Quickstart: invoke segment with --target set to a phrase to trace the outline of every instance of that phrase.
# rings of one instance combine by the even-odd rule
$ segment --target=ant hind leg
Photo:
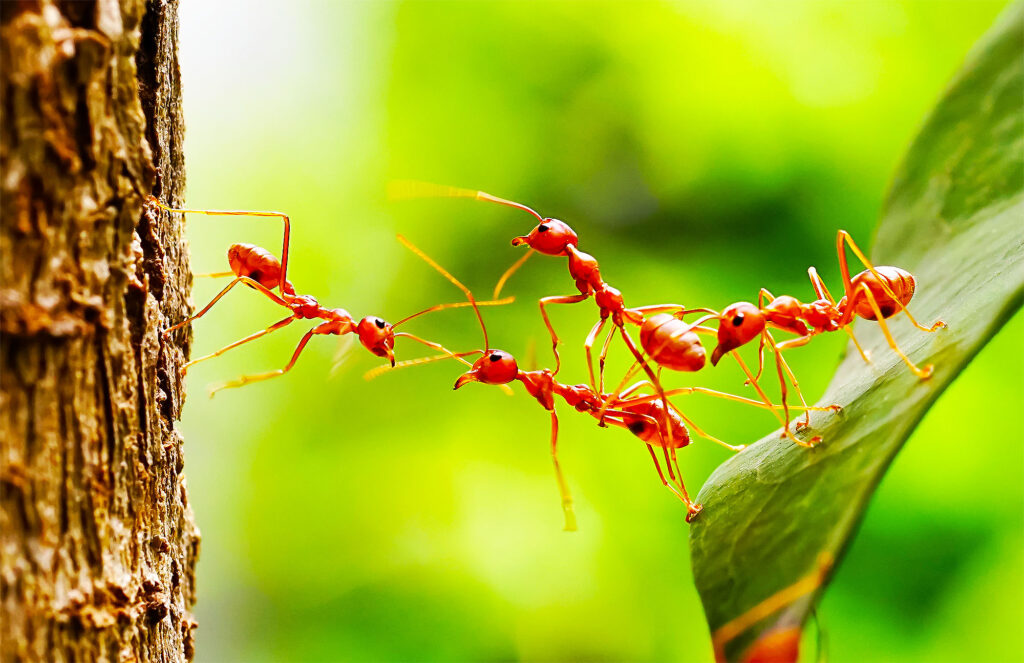
[[[930,364],[920,368],[913,363],[899,347],[891,333],[880,310],[880,308],[870,289],[862,285],[860,290],[863,294],[871,307],[876,316],[876,319],[889,345],[910,369],[916,375],[921,379],[928,379],[933,373],[934,366]]]
[[[281,369],[260,374],[245,375],[235,380],[226,382],[211,388],[210,393],[211,398],[219,391],[224,389],[240,387],[253,382],[261,381],[277,377],[283,375],[292,369],[301,353],[316,331],[310,329],[302,338],[296,348],[289,362]]]

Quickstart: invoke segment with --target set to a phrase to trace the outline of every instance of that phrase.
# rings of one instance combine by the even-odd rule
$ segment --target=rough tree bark
[[[162,345],[159,330],[187,313],[191,278],[180,221],[144,208],[144,197],[151,193],[177,205],[184,185],[177,40],[177,9],[175,0],[11,1],[0,2],[0,166],[0,592],[0,658],[5,661],[189,660],[193,653],[194,570],[199,539],[186,495],[181,437],[174,426],[183,400],[179,368],[187,346]]]

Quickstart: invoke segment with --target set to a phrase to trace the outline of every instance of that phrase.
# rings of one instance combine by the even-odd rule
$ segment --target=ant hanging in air
[[[802,402],[806,404],[794,375],[782,356],[783,350],[807,344],[815,335],[842,329],[848,334],[865,362],[870,363],[870,358],[852,331],[852,323],[856,317],[877,321],[888,344],[916,376],[923,380],[931,377],[933,365],[918,368],[896,344],[885,320],[902,311],[917,329],[927,332],[934,332],[946,326],[941,320],[928,327],[922,326],[906,308],[915,293],[916,283],[912,274],[898,267],[873,265],[845,230],[837,233],[837,251],[845,294],[837,303],[813,266],[808,269],[808,274],[818,300],[805,304],[790,296],[774,296],[766,289],[760,289],[757,305],[747,302],[733,303],[721,312],[717,334],[718,344],[710,358],[714,365],[729,351],[739,361],[736,349],[759,337],[759,364],[757,374],[748,381],[756,386],[763,370],[765,345],[775,354],[782,395],[782,404],[786,406],[786,374]],[[851,278],[846,255],[847,244],[866,269]],[[797,338],[778,343],[771,334],[770,327],[796,334]],[[788,433],[789,414],[786,408],[785,427]]]
[[[236,277],[198,312],[163,331],[165,340],[175,331],[203,316],[224,296],[238,284],[243,284],[258,291],[275,303],[289,310],[288,316],[264,329],[232,343],[210,354],[187,362],[183,368],[183,373],[197,363],[219,356],[232,349],[283,328],[298,320],[323,320],[301,338],[289,362],[281,369],[261,374],[247,375],[211,388],[211,397],[218,391],[280,376],[292,369],[300,355],[313,336],[356,334],[361,344],[373,354],[395,364],[393,348],[397,337],[407,338],[453,357],[457,355],[441,345],[395,329],[406,322],[425,314],[446,309],[473,306],[479,316],[477,305],[500,305],[512,302],[514,298],[495,301],[450,303],[434,305],[391,324],[376,316],[366,316],[357,323],[345,309],[322,307],[314,296],[297,294],[293,285],[287,278],[288,255],[290,240],[290,221],[287,215],[277,212],[196,210],[170,208],[151,195],[148,202],[168,212],[234,216],[276,217],[283,219],[284,229],[282,256],[280,261],[266,249],[251,244],[237,243],[230,246],[228,256],[231,272],[214,274]]]

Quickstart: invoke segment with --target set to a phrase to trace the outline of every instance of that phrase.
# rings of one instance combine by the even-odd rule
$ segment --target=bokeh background
[[[200,208],[284,209],[294,218],[292,280],[329,305],[393,320],[461,294],[394,240],[401,231],[482,295],[520,254],[508,240],[529,230],[532,218],[511,209],[455,199],[392,202],[385,194],[389,180],[411,178],[477,188],[525,202],[571,223],[630,305],[675,302],[716,307],[755,296],[760,286],[807,297],[806,266],[813,264],[836,284],[835,230],[844,227],[867,245],[897,161],[969,49],[1002,10],[1004,2],[396,3],[192,1],[181,7],[181,58],[187,128],[188,204]],[[356,345],[335,369],[336,339],[317,337],[288,376],[205,398],[209,384],[283,366],[304,329],[297,325],[190,371],[184,421],[190,495],[202,532],[197,660],[711,660],[708,632],[690,575],[684,510],[658,482],[646,452],[632,436],[562,408],[561,458],[577,502],[580,532],[564,534],[547,445],[549,416],[519,388],[514,398],[481,384],[451,391],[460,366],[446,361],[364,381],[361,374],[381,362]],[[1021,443],[1024,318],[1018,314],[938,402],[894,463],[819,611],[832,661],[996,661],[1024,659],[1024,447]],[[516,305],[486,311],[492,343],[542,367],[552,362],[535,302],[542,295],[574,293],[563,260],[538,257],[510,281]],[[274,221],[191,217],[189,231],[195,272],[222,271],[230,242],[249,241],[280,251],[280,227]],[[265,326],[282,315],[254,292],[235,292],[194,327],[196,357]],[[755,441],[775,427],[763,412],[694,396],[681,404],[706,430],[735,443]],[[585,382],[582,341],[597,312],[587,303],[552,311],[565,343],[563,378]],[[791,353],[808,396],[821,394],[845,343],[842,334]],[[480,332],[468,310],[419,319],[408,330],[461,350],[480,347]],[[681,456],[692,493],[728,452],[700,439]],[[725,365],[700,376],[702,384],[742,392],[741,376]],[[198,278],[194,301],[206,302],[224,283]],[[428,354],[400,341],[399,358]],[[609,374],[624,368],[619,346]]]

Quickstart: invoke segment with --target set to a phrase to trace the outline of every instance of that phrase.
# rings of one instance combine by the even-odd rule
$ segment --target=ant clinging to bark
[[[238,284],[243,284],[259,292],[289,311],[288,316],[264,329],[232,343],[210,354],[187,362],[183,368],[183,372],[197,363],[219,356],[232,349],[283,328],[298,320],[322,320],[301,338],[290,360],[283,368],[266,373],[243,376],[236,380],[223,383],[211,389],[211,397],[218,391],[280,376],[292,369],[300,355],[313,336],[356,334],[361,344],[373,354],[395,364],[394,349],[395,340],[401,336],[455,357],[447,348],[409,333],[396,331],[397,327],[421,315],[446,309],[482,305],[498,305],[510,303],[514,298],[497,301],[475,302],[467,301],[434,305],[392,324],[376,316],[367,316],[356,322],[345,309],[322,307],[314,296],[297,294],[293,285],[287,278],[288,255],[290,240],[290,221],[287,215],[277,212],[227,211],[174,209],[151,196],[148,202],[168,212],[234,216],[276,217],[283,219],[284,227],[282,254],[280,261],[266,249],[251,244],[235,243],[228,250],[229,265],[233,271],[214,275],[234,275],[234,279],[197,313],[163,331],[165,340],[175,331],[203,316],[225,295]]]

